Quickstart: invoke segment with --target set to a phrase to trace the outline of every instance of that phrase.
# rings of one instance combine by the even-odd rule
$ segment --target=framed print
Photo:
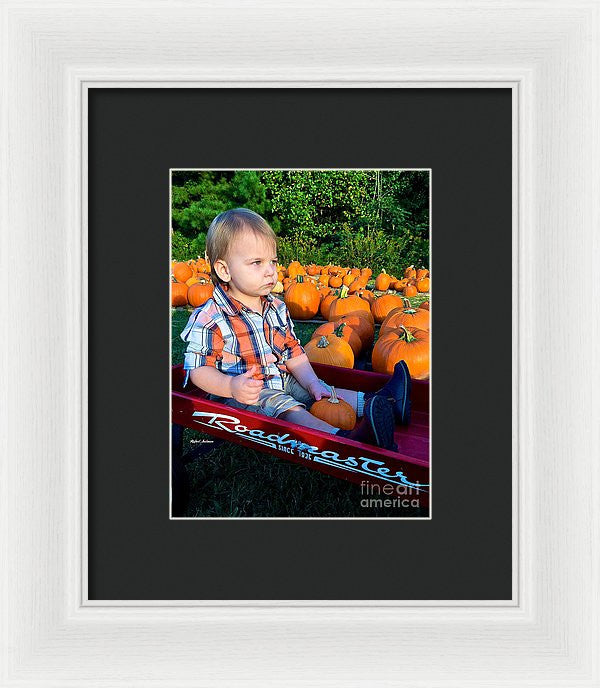
[[[2,655],[0,685],[282,685],[551,685],[600,686],[596,649],[600,616],[598,588],[598,365],[599,285],[595,275],[599,202],[598,2],[543,2],[526,6],[484,0],[477,5],[465,2],[296,5],[134,2],[127,5],[8,2],[2,5],[2,272],[7,299],[3,300],[2,529]],[[327,521],[170,520],[164,476],[169,476],[168,441],[170,374],[167,346],[155,341],[152,322],[164,329],[168,282],[144,256],[152,245],[163,258],[170,198],[154,191],[175,168],[392,169],[425,167],[432,170],[433,301],[434,348],[445,325],[468,332],[453,366],[434,350],[436,388],[451,389],[443,376],[470,369],[454,387],[458,398],[470,389],[472,414],[483,413],[467,435],[452,413],[433,414],[431,427],[457,432],[458,440],[432,446],[433,463],[457,481],[479,486],[461,501],[437,475],[432,518]],[[449,166],[380,160],[385,150],[393,158],[454,147]],[[261,151],[257,165],[239,144],[237,159],[224,154],[234,140]],[[558,313],[574,314],[577,332],[557,327]],[[479,327],[458,322],[464,311],[477,314]],[[461,117],[448,103],[472,97]],[[491,293],[504,298],[480,308],[473,305]],[[188,156],[171,154],[178,141],[187,141]],[[461,240],[466,227],[478,227],[468,247]],[[492,201],[495,193],[509,197],[508,210]],[[506,151],[505,113],[509,112],[510,155]],[[457,471],[472,450],[472,471]],[[146,448],[160,436],[168,450]],[[153,389],[165,401],[159,410],[153,402]],[[280,162],[296,145],[297,160]],[[461,262],[451,262],[452,249],[462,251]],[[489,411],[496,404],[510,420]]]

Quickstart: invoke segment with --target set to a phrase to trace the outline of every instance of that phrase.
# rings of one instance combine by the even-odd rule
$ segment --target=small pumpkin
[[[370,306],[368,302],[356,295],[348,295],[348,287],[343,285],[340,295],[331,305],[328,315],[328,320],[334,320],[347,313],[359,310],[363,310],[370,311]]]
[[[321,325],[315,330],[311,338],[318,338],[332,334],[342,338],[349,343],[353,351],[355,358],[359,356],[362,348],[362,340],[358,333],[346,322],[338,321],[334,322],[328,322]]]
[[[418,281],[425,278],[429,277],[429,270],[427,269],[421,268],[416,271],[416,278]]]
[[[417,289],[419,293],[424,293],[429,292],[430,288],[430,280],[427,276],[417,281]]]
[[[335,427],[347,430],[351,430],[355,427],[357,418],[356,413],[350,404],[337,396],[334,386],[332,387],[331,396],[323,398],[313,403],[310,409],[311,414]]]
[[[349,294],[353,294],[362,289],[366,287],[366,283],[359,277],[353,279],[353,281],[348,284],[349,290]]]
[[[353,368],[354,364],[354,354],[350,345],[340,337],[333,335],[322,336],[318,339],[311,339],[304,347],[307,356],[311,363],[318,363],[340,367],[349,368]]]
[[[429,311],[423,309],[409,308],[402,308],[392,314],[381,324],[380,335],[387,331],[395,329],[402,325],[409,327],[413,327],[425,330],[429,330],[430,326],[430,322]]]
[[[376,277],[375,282],[375,290],[382,291],[386,291],[389,287],[392,280],[391,276],[387,273],[386,273],[385,269],[382,269],[382,272]]]
[[[306,271],[299,261],[292,261],[289,265],[287,270],[289,278],[293,280],[300,275],[306,275]]]
[[[335,292],[331,292],[322,298],[319,310],[322,317],[326,320],[328,320],[329,312],[332,303],[339,297]]]
[[[333,288],[337,288],[341,287],[343,283],[343,279],[339,276],[337,275],[333,275],[335,276],[330,276],[328,280],[328,286],[332,287]]]
[[[285,292],[284,299],[292,318],[304,320],[313,318],[319,310],[321,299],[317,289],[310,281],[304,281],[304,275],[298,274],[295,281],[292,281],[289,288]]]
[[[173,267],[173,275],[178,282],[184,283],[193,276],[194,273],[192,267],[185,262],[177,262]]]
[[[401,360],[405,361],[409,369],[410,374],[413,379],[428,379],[430,370],[430,343],[428,331],[401,326],[397,329],[388,331],[380,335],[373,349],[372,356],[372,366],[374,371],[391,375],[397,362]]]
[[[395,280],[391,285],[391,287],[397,291],[401,291],[408,283],[408,278],[404,278],[399,280]]]
[[[382,323],[391,310],[395,308],[402,307],[404,304],[402,297],[395,294],[385,294],[375,299],[371,305],[371,309],[375,322]]]
[[[403,289],[403,295],[408,298],[408,297],[412,297],[416,295],[417,294],[417,290],[416,286],[409,284]]]
[[[335,320],[333,324],[337,325],[345,323],[355,331],[361,340],[363,350],[367,351],[372,347],[374,339],[374,324],[372,318],[369,320],[365,311],[356,311],[358,312],[349,313]]]
[[[188,287],[185,283],[179,282],[171,282],[171,302],[173,307],[186,306],[188,302],[187,297]]]
[[[196,308],[202,305],[212,297],[214,288],[212,282],[208,282],[205,280],[201,280],[189,287],[187,295],[187,299],[190,305]]]
[[[405,269],[404,273],[404,277],[407,278],[416,278],[416,271],[414,267],[414,265],[412,265]]]

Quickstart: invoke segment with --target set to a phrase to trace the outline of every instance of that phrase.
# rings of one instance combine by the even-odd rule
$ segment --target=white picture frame
[[[1,515],[2,647],[1,686],[210,686],[214,685],[409,686],[600,686],[598,651],[600,613],[598,468],[600,455],[600,358],[597,350],[600,321],[600,285],[595,268],[600,259],[598,1],[528,3],[458,0],[418,3],[382,0],[367,4],[355,0],[294,3],[131,0],[124,7],[107,0],[92,3],[2,2],[1,251],[3,350]],[[86,145],[82,135],[86,114],[86,90],[98,85],[121,87],[506,87],[514,95],[513,328],[514,593],[511,602],[433,600],[382,602],[104,602],[87,601],[84,514],[86,447]],[[577,324],[567,337],[565,315]]]

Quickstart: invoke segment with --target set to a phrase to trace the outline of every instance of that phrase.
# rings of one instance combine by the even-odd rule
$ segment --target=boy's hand
[[[232,395],[235,400],[241,403],[249,405],[257,405],[260,391],[263,386],[263,381],[259,379],[253,379],[253,375],[260,375],[257,371],[257,366],[253,365],[247,372],[233,377],[231,384]]]
[[[330,391],[318,380],[317,381],[310,383],[307,388],[310,393],[317,401],[324,397],[330,397],[331,395]]]

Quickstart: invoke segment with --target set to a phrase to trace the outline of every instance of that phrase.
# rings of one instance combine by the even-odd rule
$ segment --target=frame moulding
[[[2,686],[47,685],[207,686],[237,682],[254,686],[304,685],[517,686],[600,686],[597,652],[600,620],[598,475],[600,362],[596,351],[600,321],[600,283],[593,279],[600,256],[598,2],[429,2],[315,3],[129,1],[126,6],[102,0],[93,3],[5,1],[2,6],[1,277],[8,301],[0,306],[10,336],[2,344],[4,370],[1,495]],[[516,562],[519,584],[511,605],[444,601],[345,604],[277,602],[269,603],[88,602],[85,587],[85,452],[86,288],[87,237],[85,163],[86,88],[97,87],[173,87],[468,87],[504,86],[516,93],[513,240],[514,407],[518,422],[513,435]],[[13,304],[37,302],[37,283],[23,283],[19,265],[39,264],[49,308],[17,310]],[[568,312],[577,324],[580,338],[553,337],[556,314]],[[586,299],[573,298],[573,276],[585,278]],[[50,334],[44,350],[29,334],[35,326]],[[218,29],[226,23],[231,40],[222,46]],[[565,479],[577,487],[576,498],[565,489]],[[252,42],[248,26],[266,40]],[[244,46],[242,61],[230,45]]]

